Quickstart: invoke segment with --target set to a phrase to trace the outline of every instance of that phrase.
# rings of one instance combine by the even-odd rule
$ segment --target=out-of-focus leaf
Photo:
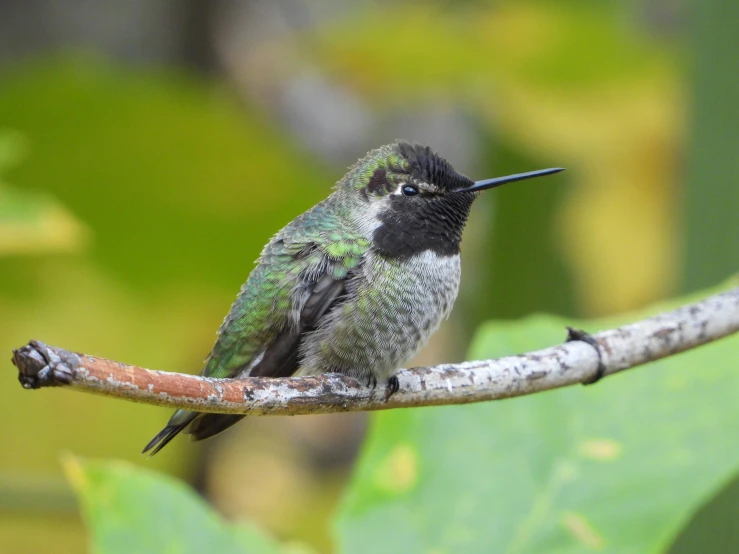
[[[571,174],[566,172],[555,177],[556,182],[535,182],[519,187],[503,187],[489,195],[484,195],[476,202],[470,224],[475,225],[493,210],[493,217],[488,217],[488,227],[481,232],[467,234],[463,251],[464,283],[457,304],[463,308],[462,317],[458,318],[465,329],[464,336],[470,337],[478,326],[493,315],[500,319],[511,319],[534,313],[542,312],[571,316],[575,311],[573,286],[571,272],[562,258],[558,242],[551,231],[556,227],[557,211],[568,194]],[[480,175],[503,175],[515,173],[523,168],[553,165],[555,161],[533,159],[522,155],[521,148],[511,148],[501,136],[490,150],[496,154],[486,161]]]
[[[103,554],[187,553],[200,554],[207,552],[216,552],[220,554],[267,554],[285,552],[278,544],[254,528],[227,524],[200,498],[184,484],[166,475],[154,473],[124,462],[85,461],[70,457],[65,460],[66,474],[77,493],[90,534],[93,552]]]
[[[6,130],[0,130],[0,175],[2,175],[11,167],[20,161],[25,153],[25,143],[21,136],[17,133]]]
[[[401,552],[499,552],[504,553],[663,552],[693,512],[729,480],[739,465],[739,442],[735,441],[739,420],[737,361],[739,357],[739,335],[608,379],[592,387],[574,387],[516,399],[475,405],[378,413],[339,520],[338,534],[342,552],[384,552],[390,547]],[[481,327],[471,350],[471,359],[504,356],[561,342],[566,321],[539,315],[519,322],[492,322]],[[618,325],[624,320],[581,321],[580,326],[593,331]]]
[[[36,254],[54,252],[76,252],[87,244],[88,234],[86,229],[79,221],[57,202],[45,194],[19,190],[1,181],[3,173],[22,159],[26,145],[17,133],[0,132],[0,256],[15,254]]]
[[[430,93],[450,92],[463,98],[485,100],[499,86],[511,81],[528,83],[536,87],[571,91],[595,85],[606,86],[623,83],[624,75],[631,79],[649,75],[661,61],[663,54],[646,34],[628,36],[619,24],[615,6],[584,4],[577,5],[534,2],[510,2],[504,5],[449,11],[437,6],[414,3],[397,3],[391,6],[376,5],[364,9],[353,17],[334,20],[300,44],[302,51],[297,55],[313,57],[331,75],[368,99],[381,102],[416,99]],[[381,28],[384,35],[393,37],[392,41],[377,40]]]
[[[50,192],[95,230],[92,259],[139,291],[158,291],[184,285],[237,288],[248,274],[263,245],[278,228],[328,194],[339,173],[324,172],[315,161],[302,154],[259,113],[215,85],[181,73],[136,70],[89,59],[51,58],[0,73],[0,120],[24,134],[33,146],[33,158],[11,172],[12,183]]]
[[[684,223],[681,227],[684,250],[681,271],[683,289],[694,290],[739,270],[739,158],[736,154],[739,150],[739,82],[737,78],[735,53],[739,47],[739,36],[735,23],[739,15],[739,3],[716,0],[704,0],[690,4],[691,49],[690,94],[689,116],[690,122],[683,201]],[[739,553],[739,534],[736,523],[739,518],[739,474],[732,483],[699,512],[677,539],[670,554],[687,554],[700,551],[716,554]]]
[[[58,203],[45,194],[24,193],[0,183],[0,256],[15,254],[40,254],[54,252],[78,252],[88,243],[89,235],[88,230],[80,222]]]
[[[739,531],[736,524],[739,513],[739,472],[729,484],[723,488],[694,514],[691,520],[682,530],[671,547],[667,550],[668,554],[694,554],[700,552],[709,552],[713,554],[736,554],[739,550]]]
[[[739,15],[739,4],[716,1],[704,1],[694,4],[692,22],[695,53],[692,65],[691,119],[692,123],[684,204],[685,208],[685,223],[683,230],[686,253],[683,264],[684,286],[687,290],[695,290],[739,270],[739,155],[739,109],[739,80],[736,69],[736,53],[739,46],[739,37],[735,24]]]

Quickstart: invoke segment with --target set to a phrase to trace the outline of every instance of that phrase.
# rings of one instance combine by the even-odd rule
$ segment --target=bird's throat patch
[[[395,196],[389,197],[389,207],[377,216],[381,223],[373,232],[373,246],[385,256],[393,258],[408,258],[426,251],[431,251],[440,256],[453,256],[459,254],[462,234],[474,196],[461,194],[452,196],[438,196],[430,198]]]

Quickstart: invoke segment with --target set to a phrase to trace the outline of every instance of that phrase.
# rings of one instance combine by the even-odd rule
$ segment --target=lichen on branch
[[[738,287],[671,311],[589,337],[589,341],[573,340],[542,350],[502,358],[399,370],[396,374],[400,388],[390,395],[382,385],[372,389],[344,375],[326,374],[312,377],[219,379],[146,369],[118,362],[69,351],[34,341],[14,351],[12,360],[18,369],[20,384],[29,389],[58,386],[151,404],[204,412],[255,415],[291,415],[469,403],[514,397],[581,383],[586,385],[600,375],[607,376],[711,342],[739,331],[739,291]]]

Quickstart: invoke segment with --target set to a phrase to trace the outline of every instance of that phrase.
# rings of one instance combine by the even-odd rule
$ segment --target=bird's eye
[[[403,195],[408,197],[415,196],[419,194],[419,190],[414,186],[410,185],[404,185],[401,190]]]

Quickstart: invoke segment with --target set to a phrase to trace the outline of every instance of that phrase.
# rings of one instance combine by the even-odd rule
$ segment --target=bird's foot
[[[584,385],[589,385],[597,382],[605,375],[605,364],[603,363],[601,347],[598,341],[590,334],[583,330],[567,327],[567,342],[580,341],[587,343],[595,349],[598,357],[598,365],[597,370],[594,376],[586,381],[583,382]]]
[[[371,388],[374,392],[377,386],[377,379],[374,374],[368,374],[367,379],[366,386]]]
[[[385,396],[385,402],[400,389],[400,385],[398,377],[395,374],[388,379],[386,387]]]

